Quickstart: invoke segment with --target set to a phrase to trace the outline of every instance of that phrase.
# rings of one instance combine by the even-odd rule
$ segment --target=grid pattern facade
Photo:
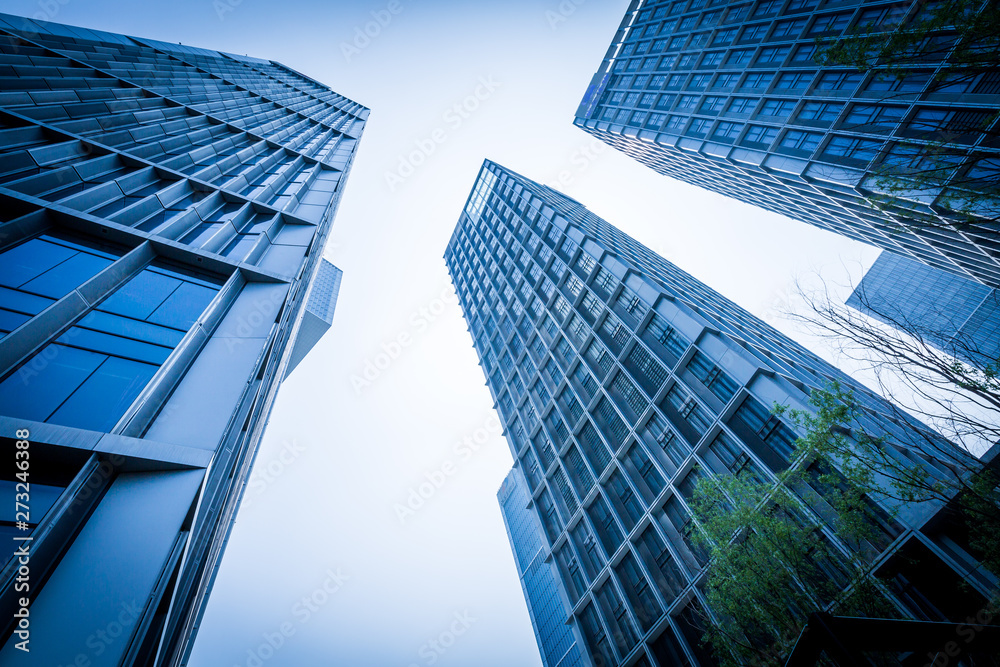
[[[751,470],[764,477],[786,468],[798,432],[769,412],[773,403],[806,409],[809,389],[834,379],[853,387],[870,411],[871,428],[882,428],[891,442],[890,455],[923,460],[912,436],[922,425],[904,420],[882,401],[809,352],[566,197],[487,160],[444,255],[518,469],[526,480],[547,548],[558,569],[569,621],[582,635],[591,662],[598,665],[715,664],[700,645],[705,607],[697,582],[704,576],[705,554],[691,537],[695,528],[687,505],[699,476]],[[895,567],[898,554],[940,539],[924,517],[902,512],[893,520],[876,501],[869,501],[873,516],[881,516],[875,548],[882,571]],[[932,546],[935,578],[954,582],[960,567],[955,553]],[[907,586],[927,584],[919,575],[905,581],[886,575],[899,592],[901,614],[943,616],[946,612],[910,609],[902,599]],[[818,518],[825,512],[821,493],[807,502],[814,521],[833,546],[839,538]],[[949,592],[926,589],[926,600],[947,601]]]
[[[897,206],[874,208],[862,197],[884,190],[877,175],[882,166],[921,170],[933,161],[920,157],[920,149],[945,137],[966,152],[948,183],[995,179],[997,148],[985,133],[967,131],[981,123],[995,124],[1000,101],[1000,75],[993,71],[952,85],[934,81],[942,62],[927,62],[907,69],[904,77],[887,77],[816,64],[817,41],[912,17],[926,3],[876,0],[634,0],[577,112],[574,124],[660,173],[865,242],[994,287],[1000,287],[1000,242],[992,225],[971,225],[961,229],[925,224],[917,231],[903,231],[908,210],[935,219],[934,204],[954,194],[947,184],[931,194],[926,189],[896,200]]]
[[[369,110],[311,79],[273,61],[0,15],[0,439],[14,461],[15,439],[30,444],[31,519],[21,526],[5,514],[0,521],[0,536],[31,536],[31,653],[16,649],[17,558],[0,558],[0,605],[3,609],[1,664],[181,666],[185,663],[264,428],[302,327],[310,285],[322,274],[313,304],[317,319],[331,319],[341,272],[320,259]],[[0,475],[2,497],[13,499],[22,480],[12,468]],[[93,633],[103,627],[117,629],[97,642]]]
[[[920,334],[922,338],[939,349],[971,363],[995,365],[1000,357],[1000,291],[927,266],[907,258],[884,252],[877,259],[847,301],[847,305],[888,324]]]
[[[559,583],[554,564],[546,561],[547,552],[537,516],[530,510],[531,494],[519,470],[515,468],[508,474],[498,492],[498,499],[516,562],[519,577],[544,667],[579,667],[583,664],[573,627],[565,625],[566,613],[558,592]]]

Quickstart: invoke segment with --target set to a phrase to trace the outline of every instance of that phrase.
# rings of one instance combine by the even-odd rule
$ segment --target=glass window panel
[[[84,283],[112,263],[112,259],[80,252],[30,281],[22,285],[22,289],[56,299],[61,298]]]
[[[50,418],[50,422],[81,428],[100,431],[110,430],[144,387],[156,371],[157,366],[119,358],[113,357],[106,360],[73,394]]]
[[[0,255],[0,285],[12,287],[17,287],[33,279],[73,256],[76,252],[71,249],[50,242],[40,238],[35,238],[8,250]]]
[[[101,310],[142,320],[148,318],[180,284],[180,280],[147,269],[141,272],[120,288],[100,305]]]
[[[173,292],[153,313],[147,320],[150,322],[183,330],[189,329],[205,310],[219,290],[191,283],[184,283]]]
[[[118,356],[156,364],[162,364],[170,354],[172,348],[149,344],[131,339],[79,327],[73,327],[57,339],[58,343],[81,348],[105,354]]]
[[[33,357],[30,361],[0,383],[0,402],[6,415],[30,420],[45,421],[99,366],[106,359],[105,355],[51,343]]]

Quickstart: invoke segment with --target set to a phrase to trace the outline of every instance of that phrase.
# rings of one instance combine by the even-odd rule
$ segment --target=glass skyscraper
[[[989,364],[995,366],[1000,358],[1000,291],[927,266],[905,257],[883,251],[848,299],[847,305],[885,323],[919,335],[925,341],[938,349],[975,365]]]
[[[521,584],[544,667],[579,667],[583,665],[577,638],[572,627],[565,624],[566,616],[562,601],[559,596],[558,579],[554,564],[547,560],[548,554],[538,517],[531,509],[531,492],[519,469],[515,467],[504,480],[497,495]]]
[[[588,660],[595,665],[715,664],[701,642],[707,610],[699,584],[705,574],[706,554],[692,538],[695,528],[688,506],[700,476],[753,471],[764,479],[787,467],[798,433],[795,426],[770,413],[774,403],[807,410],[809,390],[836,381],[853,388],[866,410],[867,429],[886,434],[889,454],[927,462],[922,436],[959,459],[962,454],[801,346],[560,193],[487,160],[482,168],[444,255],[507,438],[543,531],[545,551],[556,565],[566,620],[582,638]],[[992,581],[976,573],[959,522],[943,520],[932,506],[896,508],[868,497],[876,570],[901,615],[932,620],[959,617],[963,608],[979,609]],[[822,518],[830,512],[820,488],[803,500],[810,518],[835,550],[847,552],[837,535]],[[516,552],[521,538],[509,531]]]
[[[822,66],[815,60],[819,41],[913,17],[926,3],[920,1],[844,0],[633,0],[576,113],[575,125],[663,174],[804,221],[993,287],[1000,287],[1000,238],[993,223],[956,228],[936,218],[940,205],[955,193],[950,184],[996,178],[997,143],[974,127],[996,126],[1000,97],[1000,77],[995,70],[941,81],[935,78],[945,63],[929,59],[904,68],[901,76],[864,75],[850,68]],[[921,155],[924,147],[933,152],[943,136],[966,153],[946,184],[931,193],[926,187],[894,201],[898,206],[874,208],[864,197],[884,189],[885,166],[922,170],[934,168],[934,159]],[[906,212],[916,210],[922,215],[920,229],[906,228]]]
[[[184,665],[280,382],[331,323],[341,272],[321,258],[369,110],[277,62],[0,14],[0,436],[7,459],[0,478],[6,508],[0,526],[4,554],[0,588],[3,634],[0,663],[7,665],[179,666]],[[30,653],[20,649],[28,627]],[[15,516],[15,496],[27,506]]]

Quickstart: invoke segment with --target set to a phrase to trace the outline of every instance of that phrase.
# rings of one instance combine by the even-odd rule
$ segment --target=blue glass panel
[[[59,245],[37,238],[23,243],[0,254],[0,285],[12,287],[17,287],[59,264],[74,255],[74,251]]]
[[[12,331],[29,319],[28,315],[25,315],[0,308],[0,333],[6,334]]]
[[[191,327],[209,304],[216,294],[218,290],[190,283],[184,283],[164,301],[162,305],[149,317],[147,321],[186,331]]]
[[[83,383],[92,372],[106,359],[104,355],[51,343],[23,366],[0,383],[0,413],[10,416],[44,422],[54,410]]]
[[[163,346],[173,347],[177,345],[183,337],[184,333],[145,322],[100,311],[91,311],[79,322],[80,326]]]
[[[64,296],[84,283],[112,263],[111,259],[81,252],[23,285],[21,289],[57,299]]]
[[[113,357],[106,360],[66,402],[52,416],[49,421],[53,423],[100,431],[109,431],[146,385],[157,369],[154,365]]]
[[[164,347],[88,329],[77,327],[71,327],[68,331],[58,338],[57,342],[98,352],[156,364],[162,364],[170,354],[171,348]]]
[[[63,487],[40,484],[31,481],[30,486],[30,524],[38,524],[55,502],[63,491]],[[16,507],[14,502],[0,503],[0,521],[16,522]],[[14,500],[16,491],[16,481],[0,480],[0,498]],[[26,535],[22,530],[21,535]]]
[[[37,314],[52,304],[55,300],[48,298],[29,294],[4,287],[0,287],[0,306],[10,310],[31,315]]]
[[[102,310],[138,319],[144,320],[181,284],[180,280],[147,269],[142,271],[98,306]]]

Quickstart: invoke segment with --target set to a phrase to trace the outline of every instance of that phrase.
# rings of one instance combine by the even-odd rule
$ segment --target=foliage
[[[995,153],[970,147],[975,137],[987,135],[987,145],[1000,136],[997,111],[984,109],[950,113],[945,120],[911,120],[904,133],[908,140],[897,143],[873,169],[874,177],[864,184],[869,205],[897,220],[901,229],[941,226],[965,230],[988,231],[1000,216],[1000,162]],[[837,40],[820,40],[816,61],[825,66],[849,67],[884,80],[904,81],[918,79],[927,68],[943,62],[928,84],[928,92],[976,91],[976,85],[997,86],[1000,63],[1000,4],[978,0],[941,0],[919,3],[915,15],[907,17],[904,8],[896,6]],[[896,95],[910,99],[911,88],[902,85],[899,93],[887,93],[884,102]]]
[[[985,557],[987,567],[994,568],[1000,552],[1000,505],[995,476],[970,463],[970,469],[944,476],[906,458],[893,456],[887,438],[870,436],[858,425],[864,422],[853,394],[836,383],[823,390],[813,390],[810,411],[774,409],[799,425],[807,434],[798,439],[792,465],[770,481],[746,472],[731,476],[704,476],[695,488],[690,508],[699,527],[694,538],[709,551],[711,563],[704,587],[707,604],[716,616],[704,638],[724,665],[755,665],[782,664],[812,612],[824,610],[848,616],[891,617],[898,615],[871,569],[871,561],[884,547],[876,527],[880,510],[871,497],[890,498],[902,503],[956,500],[969,525],[974,547]],[[840,549],[820,528],[824,520],[833,528]]]

